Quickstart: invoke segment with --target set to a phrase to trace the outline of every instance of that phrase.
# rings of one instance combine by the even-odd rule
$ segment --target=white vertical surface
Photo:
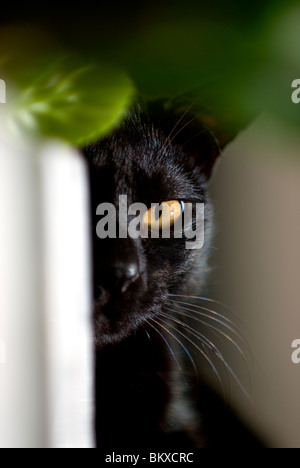
[[[59,143],[52,143],[46,146],[9,141],[0,134],[0,339],[1,345],[0,368],[0,447],[93,447],[93,401],[92,394],[93,362],[92,333],[90,315],[89,246],[88,239],[88,213],[85,166],[79,155],[71,149]]]
[[[49,351],[48,371],[50,411],[49,416],[51,438],[50,443],[52,447],[89,447],[93,446],[92,355],[92,341],[91,318],[89,312],[90,302],[89,259],[87,213],[89,213],[85,179],[86,175],[82,159],[67,147],[62,151],[60,145],[53,144],[43,148],[41,155],[41,182],[44,253],[44,280],[46,323]]]
[[[5,351],[5,358],[0,365],[0,447],[42,447],[47,445],[45,374],[45,351],[40,269],[41,238],[38,200],[37,167],[28,148],[23,149],[0,138],[0,335]]]

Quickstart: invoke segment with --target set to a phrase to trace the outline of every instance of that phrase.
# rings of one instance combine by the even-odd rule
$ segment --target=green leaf
[[[61,63],[57,64],[46,73],[42,73],[40,79],[36,79],[26,88],[17,93],[11,112],[11,118],[15,125],[31,133],[61,138],[71,143],[79,145],[103,136],[120,120],[125,113],[133,95],[134,89],[131,81],[125,73],[119,70],[100,65],[80,65],[64,59]]]
[[[6,115],[11,127],[35,136],[48,136],[60,138],[73,144],[80,145],[98,138],[108,133],[120,120],[126,113],[134,95],[134,87],[132,82],[125,71],[119,67],[113,67],[101,62],[96,63],[87,58],[69,53],[65,50],[61,51],[38,31],[13,29],[1,33],[0,38],[0,59],[1,77],[8,80],[8,92],[7,103],[5,107]]]

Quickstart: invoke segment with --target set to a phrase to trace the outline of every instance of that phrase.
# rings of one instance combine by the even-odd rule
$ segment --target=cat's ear
[[[169,139],[179,144],[183,149],[186,156],[185,164],[189,170],[195,172],[201,176],[202,180],[209,180],[216,162],[226,145],[232,141],[235,137],[249,122],[242,119],[235,116],[230,116],[230,112],[218,111],[202,107],[193,102],[180,98],[177,100],[173,100],[164,103],[164,107],[169,113],[169,125],[168,129]]]
[[[203,115],[195,115],[188,113],[180,117],[177,112],[175,123],[176,128],[170,138],[183,149],[184,155],[184,165],[187,171],[192,173],[197,176],[203,181],[208,180],[211,176],[214,167],[217,160],[226,144],[231,140],[231,136],[221,132],[219,130],[212,119]]]
[[[210,178],[217,160],[225,147],[239,132],[247,124],[239,119],[229,118],[228,113],[214,111],[200,107],[195,101],[180,97],[176,99],[167,100],[163,99],[158,99],[147,103],[147,114],[152,116],[162,130],[163,128],[167,139],[167,144],[173,143],[179,145],[183,151],[184,155],[184,165],[187,171],[191,172],[200,178],[204,182]]]

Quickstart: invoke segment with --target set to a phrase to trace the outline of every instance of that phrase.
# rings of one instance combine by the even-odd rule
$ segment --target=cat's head
[[[168,301],[168,294],[182,289],[190,279],[196,263],[205,263],[206,247],[209,242],[211,226],[211,213],[206,193],[207,184],[220,151],[218,140],[209,128],[195,116],[189,113],[166,108],[161,102],[145,105],[136,105],[125,120],[113,134],[97,143],[86,147],[85,152],[89,166],[91,182],[94,282],[94,313],[96,340],[98,349],[109,343],[119,342],[152,317],[158,317],[163,307]],[[175,209],[183,212],[185,204],[205,204],[205,219],[204,246],[200,248],[187,248],[186,238],[169,238],[162,238],[161,232],[157,238],[152,238],[150,232],[148,238],[134,238],[129,235],[119,238],[119,224],[120,196],[126,196],[127,206],[136,203],[143,203],[147,209],[151,207],[151,203],[174,202]],[[111,220],[115,227],[116,236],[98,238],[97,226],[102,217],[97,212],[97,206],[107,207],[104,203],[114,206],[116,217],[112,213]],[[199,285],[204,279],[201,275],[198,279]],[[127,224],[133,217],[128,215]],[[149,228],[151,219],[148,214]],[[112,224],[111,229],[114,235],[114,228]]]

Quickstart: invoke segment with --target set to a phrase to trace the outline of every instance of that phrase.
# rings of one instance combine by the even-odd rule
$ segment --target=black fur
[[[125,120],[112,135],[84,149],[89,164],[91,183],[94,278],[94,316],[96,352],[97,356],[96,381],[97,415],[96,420],[98,446],[108,448],[200,447],[210,445],[206,429],[202,423],[204,415],[199,413],[189,397],[197,398],[192,387],[181,383],[179,374],[175,371],[174,360],[165,339],[176,347],[176,342],[160,327],[160,334],[148,325],[149,319],[156,318],[168,301],[168,293],[183,291],[196,276],[197,293],[205,279],[206,260],[212,224],[212,217],[207,194],[207,183],[220,150],[217,139],[194,114],[175,111],[160,102],[145,105],[138,104],[131,111]],[[104,201],[118,205],[119,194],[127,195],[128,203],[141,202],[148,206],[152,203],[175,199],[190,202],[205,202],[205,246],[199,250],[189,250],[185,248],[185,239],[99,239],[96,235],[96,207]]]

